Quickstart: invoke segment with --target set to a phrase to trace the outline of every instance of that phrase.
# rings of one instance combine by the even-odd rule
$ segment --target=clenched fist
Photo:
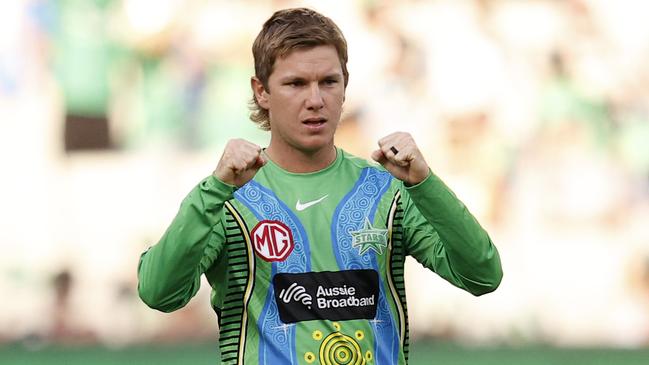
[[[262,151],[261,147],[243,139],[232,139],[227,143],[220,160],[213,174],[218,179],[228,184],[240,187],[250,181],[261,167],[266,164],[266,159],[262,155]]]
[[[429,167],[411,135],[404,132],[395,132],[383,138],[378,141],[379,148],[372,153],[371,157],[379,163],[395,177],[410,186],[415,185],[423,181],[428,176],[430,171]]]

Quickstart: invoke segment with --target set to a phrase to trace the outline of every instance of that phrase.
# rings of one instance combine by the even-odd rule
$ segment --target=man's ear
[[[253,76],[251,79],[251,87],[253,91],[256,100],[259,106],[267,110],[269,109],[268,93],[265,89],[263,84],[257,77]]]

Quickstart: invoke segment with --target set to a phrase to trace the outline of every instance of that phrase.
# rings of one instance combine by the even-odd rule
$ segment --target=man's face
[[[341,114],[345,91],[342,69],[335,46],[318,46],[308,49],[295,49],[286,56],[275,61],[274,68],[268,80],[268,93],[257,79],[253,78],[252,86],[261,107],[269,110],[271,131],[271,146],[287,151],[292,149],[307,153],[313,153],[333,146],[333,139]]]

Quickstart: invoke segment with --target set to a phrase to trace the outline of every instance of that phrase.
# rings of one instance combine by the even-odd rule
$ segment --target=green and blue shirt
[[[502,272],[498,252],[485,231],[452,192],[432,173],[420,184],[408,188],[381,167],[350,155],[338,148],[336,159],[328,168],[312,173],[289,173],[270,161],[258,171],[253,180],[238,189],[210,176],[199,183],[182,202],[179,212],[159,242],[142,255],[138,271],[140,296],[150,307],[167,312],[183,307],[198,292],[201,275],[205,275],[212,288],[211,303],[219,318],[221,360],[223,364],[299,365],[318,364],[406,364],[408,357],[408,320],[404,278],[404,258],[409,255],[454,285],[476,295],[492,292],[500,283]]]

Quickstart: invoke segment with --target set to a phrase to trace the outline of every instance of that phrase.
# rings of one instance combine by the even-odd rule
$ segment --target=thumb
[[[267,162],[266,158],[261,154],[257,157],[257,159],[255,165],[256,167],[260,168],[264,166]]]
[[[387,162],[387,158],[380,148],[376,150],[371,153],[371,158],[382,165],[383,165]]]

